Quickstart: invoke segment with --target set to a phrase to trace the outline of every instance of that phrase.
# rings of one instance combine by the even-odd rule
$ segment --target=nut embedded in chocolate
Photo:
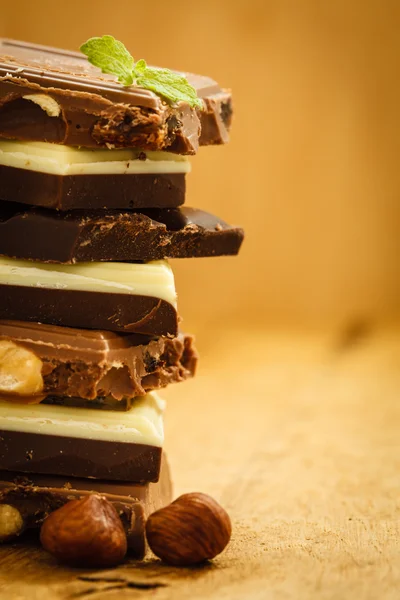
[[[42,544],[45,549],[56,557],[59,562],[73,566],[96,567],[108,568],[120,564],[123,560],[127,551],[127,540],[125,532],[117,513],[112,504],[105,498],[94,493],[79,500],[72,500],[59,509],[53,512],[45,521],[41,529],[40,538]]]
[[[231,535],[231,522],[228,514],[215,500],[206,494],[198,493],[190,493],[181,496],[168,506],[157,511],[150,516],[146,524],[146,534],[149,545],[154,554],[169,564],[180,566],[188,566],[200,563],[213,558],[222,552],[229,542]]]
[[[182,154],[196,154],[199,145],[222,144],[229,140],[230,119],[226,117],[227,106],[231,107],[231,95],[210,78],[187,73],[186,77],[206,106],[206,110],[195,110],[184,103],[174,106],[165,103],[158,95],[136,86],[123,86],[112,77],[100,73],[98,69],[91,66],[82,54],[10,40],[0,40],[0,135],[4,138],[53,142],[82,147],[133,146],[146,150],[166,150]],[[24,97],[33,95],[48,96],[61,107],[59,116],[49,116],[41,106]],[[55,69],[49,68],[49,62]]]
[[[24,528],[24,521],[21,514],[15,506],[4,504],[0,504],[0,543],[10,540],[19,535],[23,532]]]
[[[30,396],[38,396],[43,389],[44,385],[42,374],[42,362],[38,356],[33,352],[22,346],[17,345],[12,340],[0,339],[0,394],[6,394]]]

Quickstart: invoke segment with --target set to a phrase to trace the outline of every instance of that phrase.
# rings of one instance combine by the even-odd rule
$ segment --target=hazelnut
[[[14,537],[19,535],[23,531],[24,527],[24,522],[22,517],[18,509],[13,506],[5,504],[0,504],[0,542],[4,542]]]
[[[39,394],[43,389],[44,385],[42,374],[42,361],[31,351],[8,340],[0,340],[0,393],[8,394],[27,395],[25,396]]]
[[[51,97],[46,94],[31,94],[23,96],[23,99],[28,100],[34,103],[39,106],[42,110],[46,112],[49,117],[59,117],[61,113],[61,108],[55,99]]]
[[[111,567],[121,563],[127,553],[127,538],[121,521],[113,505],[105,498],[95,494],[91,494],[80,499],[72,500],[48,516],[41,529],[40,537],[43,547],[61,562],[73,566],[96,567]]]
[[[228,514],[215,500],[206,494],[198,493],[190,493],[181,496],[168,506],[153,513],[149,518],[146,524],[146,534],[149,545],[154,554],[167,563],[180,566],[190,566],[213,558],[224,550],[231,538],[231,522]]]

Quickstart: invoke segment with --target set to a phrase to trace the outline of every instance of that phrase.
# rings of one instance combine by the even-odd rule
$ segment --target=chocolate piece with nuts
[[[118,401],[144,395],[150,391],[164,387],[170,383],[183,381],[194,375],[197,363],[197,354],[192,336],[180,334],[175,338],[153,338],[137,335],[127,335],[98,330],[94,331],[18,321],[0,320],[0,398],[28,402],[41,402],[46,396],[60,397],[64,396],[92,400],[109,396]]]
[[[182,154],[196,154],[199,145],[222,144],[228,142],[232,111],[231,94],[210,78],[197,75],[185,74],[189,82],[205,102],[205,110],[197,110],[184,103],[173,106],[169,105],[153,92],[132,86],[124,87],[115,81],[115,77],[102,74],[79,53],[5,39],[0,41],[0,136],[11,139],[41,141],[85,147],[139,147],[145,150],[165,150]]]

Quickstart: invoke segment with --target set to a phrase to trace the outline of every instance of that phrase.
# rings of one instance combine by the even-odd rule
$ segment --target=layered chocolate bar
[[[86,408],[48,404],[35,404],[29,405],[0,401],[0,465],[3,470],[99,479],[136,482],[158,481],[164,435],[163,430],[163,417],[164,403],[154,392],[135,400],[127,411],[123,412],[108,409]]]
[[[155,152],[130,149],[83,149],[48,143],[28,142],[18,142],[0,139],[0,198],[27,204],[62,210],[82,208],[89,209],[109,208],[138,209],[145,207],[176,207],[184,203],[186,186],[185,176],[190,170],[190,164],[186,157],[166,152]]]
[[[74,265],[49,265],[41,263],[26,262],[7,258],[0,258],[0,316],[5,319],[39,322],[62,326],[112,330],[122,332],[139,333],[154,336],[176,336],[178,332],[178,317],[176,307],[176,296],[173,273],[167,262],[161,261],[139,264],[105,262],[99,263],[81,263]]]
[[[164,455],[162,462],[160,477],[158,483],[136,484],[56,476],[30,474],[26,475],[15,472],[0,471],[0,515],[5,519],[8,512],[15,518],[15,512],[19,516],[20,526],[18,535],[22,535],[27,530],[40,528],[43,522],[48,515],[71,500],[83,497],[92,493],[100,494],[113,504],[119,515],[127,536],[129,553],[132,558],[143,559],[146,550],[145,535],[145,519],[154,511],[168,504],[172,499],[172,487],[169,467]]]
[[[242,228],[230,226],[221,219],[204,211],[187,207],[172,209],[149,209],[140,211],[88,211],[76,210],[63,213],[50,210],[24,206],[16,203],[0,201],[0,255],[22,259],[26,259],[52,263],[70,263],[90,261],[150,261],[168,258],[189,258],[238,254],[244,235]]]

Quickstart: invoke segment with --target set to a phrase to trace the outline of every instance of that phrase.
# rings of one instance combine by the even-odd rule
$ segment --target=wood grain
[[[345,331],[313,335],[232,331],[210,346],[203,347],[204,360],[197,380],[170,388],[165,394],[169,401],[167,416],[167,448],[175,476],[176,493],[198,490],[212,494],[224,504],[233,517],[234,535],[229,550],[207,567],[192,570],[171,568],[151,559],[141,564],[128,564],[111,571],[70,570],[59,566],[33,543],[0,548],[0,598],[41,600],[78,598],[98,600],[153,597],[158,600],[201,599],[259,600],[268,598],[319,599],[396,600],[400,582],[400,502],[399,498],[400,440],[400,332],[351,328]]]

